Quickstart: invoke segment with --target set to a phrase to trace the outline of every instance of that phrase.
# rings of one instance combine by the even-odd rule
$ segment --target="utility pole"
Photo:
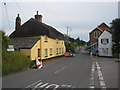
[[[69,40],[69,30],[70,32],[72,28],[67,26],[67,48],[68,50]]]

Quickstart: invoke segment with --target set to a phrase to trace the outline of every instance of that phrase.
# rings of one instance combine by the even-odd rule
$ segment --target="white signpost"
[[[14,51],[14,46],[12,45],[8,45],[7,51],[10,51],[8,52],[13,51]]]

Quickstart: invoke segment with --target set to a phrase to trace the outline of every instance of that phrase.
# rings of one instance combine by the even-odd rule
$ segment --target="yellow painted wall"
[[[41,38],[41,57],[42,55],[41,59],[46,59],[52,57],[59,56],[64,54],[65,51],[66,53],[66,47],[65,49],[64,41],[62,40],[58,40],[58,44],[56,43],[56,39],[54,39],[47,37],[47,42],[44,41],[44,36],[39,37]],[[61,48],[61,53],[56,54],[56,48]],[[48,51],[48,55],[46,58],[44,55],[44,50],[47,49]],[[50,48],[52,48],[52,55],[50,55]],[[63,52],[62,54],[62,47],[64,51]],[[58,51],[59,53],[59,50]]]
[[[25,53],[28,57],[29,55],[31,60],[35,60],[36,58],[40,59],[40,57],[38,57],[38,49],[40,49],[40,40],[38,41],[37,42],[31,49],[20,49],[20,51],[24,53]]]
[[[26,53],[26,55],[30,55],[31,60],[35,60],[36,58],[44,60],[43,59],[51,58],[52,57],[64,55],[64,54],[66,51],[65,45],[64,44],[64,40],[58,40],[58,44],[56,41],[56,39],[51,38],[47,37],[47,42],[44,41],[44,36],[37,36],[35,37],[26,37],[29,38],[40,38],[40,40],[30,49],[21,49],[21,53],[22,52]],[[44,55],[44,50],[47,49],[48,55],[46,58]],[[41,55],[40,56],[42,57],[38,57],[38,49],[40,49],[40,53]],[[52,48],[52,55],[50,55],[50,48]],[[58,48],[58,54],[56,54],[56,48]],[[61,48],[61,53],[59,53],[59,48]],[[62,49],[63,47],[63,51],[62,53]]]
[[[36,58],[40,59],[40,57],[38,57],[38,49],[40,49],[40,40],[32,47],[31,52],[31,60],[35,60]]]

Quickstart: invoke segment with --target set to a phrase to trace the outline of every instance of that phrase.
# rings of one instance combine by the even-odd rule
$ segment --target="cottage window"
[[[56,39],[56,43],[58,44],[58,39]]]
[[[64,51],[62,47],[62,49],[62,54]]]
[[[50,48],[50,55],[52,55],[52,48]]]
[[[47,49],[44,49],[44,56],[47,57],[48,55]]]
[[[38,57],[40,57],[40,49],[38,49]]]
[[[58,54],[58,48],[56,48],[56,54]]]
[[[108,54],[108,48],[102,48],[102,52],[104,55]]]
[[[44,35],[44,41],[47,42],[47,37],[48,36]]]
[[[94,32],[94,38],[96,38],[96,39],[100,36],[100,32]]]
[[[59,54],[61,54],[61,48],[59,48]]]
[[[109,43],[109,39],[101,39],[101,43],[104,44],[108,44]]]

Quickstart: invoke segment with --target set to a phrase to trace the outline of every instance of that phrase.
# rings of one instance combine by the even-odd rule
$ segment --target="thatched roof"
[[[38,36],[43,35],[45,35],[51,38],[62,40],[64,40],[64,35],[58,31],[54,28],[41,22],[40,22],[37,20],[33,18],[32,18],[26,22],[21,26],[20,27],[17,31],[16,29],[13,33],[11,33],[9,37],[12,38],[28,37]]]

